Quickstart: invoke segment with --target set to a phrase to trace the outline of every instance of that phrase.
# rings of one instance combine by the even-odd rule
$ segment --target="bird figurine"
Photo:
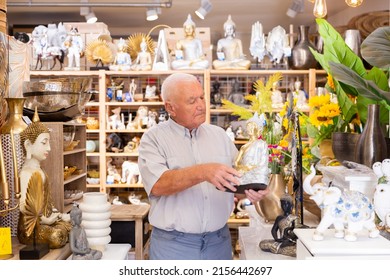
[[[380,220],[379,226],[383,229],[390,230],[390,159],[385,159],[381,162],[375,162],[372,168],[374,172],[378,179],[378,183],[375,190],[373,199],[373,203],[375,212]]]

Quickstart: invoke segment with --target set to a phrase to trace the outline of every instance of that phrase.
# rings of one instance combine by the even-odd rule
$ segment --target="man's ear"
[[[165,102],[165,108],[169,115],[174,117],[175,116],[175,112],[174,108],[170,102]]]

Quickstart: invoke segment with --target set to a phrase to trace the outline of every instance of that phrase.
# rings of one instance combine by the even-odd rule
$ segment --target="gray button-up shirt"
[[[217,126],[204,123],[190,134],[189,130],[170,119],[168,121],[160,123],[147,131],[140,140],[138,163],[145,190],[148,194],[151,206],[149,217],[149,221],[153,226],[165,230],[175,230],[188,233],[200,233],[218,230],[225,225],[233,209],[233,194],[217,190],[216,187],[207,182],[203,182],[173,195],[159,197],[151,195],[151,189],[163,173],[168,170],[184,168],[197,164],[216,162],[232,166],[238,151],[223,129]]]

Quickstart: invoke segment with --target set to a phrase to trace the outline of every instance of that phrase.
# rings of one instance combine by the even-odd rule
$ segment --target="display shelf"
[[[88,117],[93,117],[97,119],[99,124],[99,129],[86,129],[86,139],[98,141],[99,149],[91,153],[85,153],[87,164],[87,171],[96,170],[99,174],[100,184],[87,184],[85,189],[89,190],[93,189],[108,193],[113,188],[125,189],[142,188],[141,184],[107,184],[107,162],[112,159],[116,161],[116,166],[120,174],[121,164],[124,160],[137,161],[138,152],[118,152],[107,151],[107,138],[109,134],[115,133],[123,138],[123,146],[135,136],[140,137],[146,132],[148,128],[126,129],[112,129],[107,126],[107,119],[112,113],[113,109],[120,107],[125,115],[125,122],[128,122],[129,116],[134,119],[137,109],[141,106],[146,106],[152,110],[163,108],[163,101],[159,100],[139,101],[125,102],[108,99],[107,90],[113,80],[123,82],[123,93],[129,90],[129,85],[134,81],[136,85],[136,94],[145,94],[146,85],[156,85],[156,94],[159,94],[163,80],[170,74],[182,71],[110,71],[100,70],[96,71],[30,71],[33,79],[81,76],[93,76],[93,89],[98,90],[99,94],[94,94],[90,101],[85,105],[85,113],[82,117],[83,121]],[[194,70],[185,72],[197,76],[204,88],[206,107],[206,122],[216,124],[226,128],[229,123],[237,118],[231,116],[232,111],[215,106],[212,102],[213,84],[217,80],[220,84],[220,91],[227,97],[233,81],[239,80],[240,85],[239,89],[244,95],[253,92],[253,82],[261,79],[265,82],[273,73],[280,72],[283,78],[278,89],[285,93],[291,90],[291,83],[298,78],[302,83],[301,87],[310,97],[316,95],[318,87],[324,87],[327,75],[325,71],[313,69],[307,70],[242,70],[238,71],[218,70]],[[236,139],[235,143],[238,147],[246,143],[246,139]]]
[[[51,130],[50,135],[50,142],[51,150],[46,160],[42,162],[42,167],[46,172],[51,183],[51,188],[54,205],[60,212],[66,212],[71,209],[64,205],[64,194],[65,190],[80,191],[86,192],[86,179],[87,175],[86,154],[86,147],[85,149],[86,137],[85,126],[86,125],[68,122],[43,122]],[[73,127],[75,132],[74,141],[79,141],[78,146],[72,150],[65,151],[64,142],[64,134],[63,132],[65,127]],[[67,166],[75,166],[80,172],[65,179],[64,176],[64,168]]]

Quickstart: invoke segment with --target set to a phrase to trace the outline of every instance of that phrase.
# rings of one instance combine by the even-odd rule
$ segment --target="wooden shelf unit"
[[[146,106],[151,109],[156,110],[163,107],[161,100],[155,101],[127,102],[109,101],[107,95],[107,89],[111,84],[111,79],[120,79],[124,81],[123,93],[129,90],[129,85],[132,80],[137,84],[136,93],[144,93],[146,85],[156,85],[158,95],[161,89],[161,85],[165,77],[177,71],[110,71],[100,70],[96,71],[31,71],[31,77],[35,79],[80,76],[93,76],[93,88],[99,91],[99,94],[94,95],[91,101],[87,103],[84,118],[91,116],[99,119],[99,129],[86,129],[86,139],[98,140],[99,149],[92,153],[86,153],[88,165],[85,170],[98,169],[101,183],[93,185],[88,184],[85,189],[109,193],[112,188],[117,188],[123,190],[128,189],[132,190],[142,188],[141,184],[107,184],[107,159],[111,157],[120,162],[127,160],[137,161],[138,152],[126,153],[106,152],[106,137],[111,133],[117,133],[126,136],[128,140],[135,136],[141,136],[147,129],[121,130],[107,129],[107,116],[112,114],[111,109],[119,107],[127,114],[131,113],[133,115],[140,106]],[[185,71],[198,77],[204,87],[206,107],[206,122],[216,124],[226,128],[226,124],[232,119],[230,110],[213,107],[211,103],[211,95],[213,91],[213,82],[217,80],[222,84],[220,90],[226,92],[232,80],[240,80],[240,90],[245,94],[250,93],[252,83],[261,78],[265,83],[269,76],[277,72],[281,72],[283,79],[279,89],[283,92],[289,91],[291,82],[298,79],[303,83],[301,87],[310,97],[316,95],[316,87],[326,84],[326,72],[322,70],[310,69],[308,70],[242,70],[238,71],[224,70],[203,70]],[[61,204],[64,194],[58,194],[57,207]],[[236,145],[242,145],[245,140],[236,140]]]
[[[86,188],[87,167],[86,162],[86,133],[84,124],[79,124],[63,122],[43,122],[51,130],[50,135],[50,142],[51,150],[47,159],[42,162],[42,167],[46,172],[50,180],[53,201],[56,208],[61,212],[69,212],[72,205],[64,205],[64,192],[67,190],[77,190],[85,192]],[[64,151],[64,136],[63,132],[65,127],[74,127],[75,131],[74,141],[79,141],[78,145],[72,150],[68,151]],[[65,166],[76,166],[79,171],[76,175],[72,175],[68,178],[64,179],[64,170]]]

